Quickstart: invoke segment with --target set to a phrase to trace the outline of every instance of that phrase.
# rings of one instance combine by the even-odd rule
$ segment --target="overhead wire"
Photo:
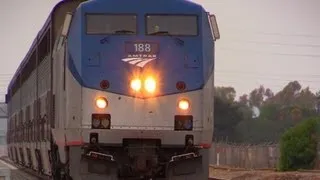
[[[320,79],[319,75],[311,74],[306,74],[306,76],[314,76],[312,77],[316,79],[310,80],[311,79],[305,80],[307,79],[293,78],[289,79],[285,78],[281,78],[278,76],[279,74],[266,73],[262,75],[264,73],[247,72],[243,71],[221,70],[217,70],[215,73],[215,85],[218,86],[233,86],[236,88],[244,89],[242,88],[250,86],[250,88],[258,87],[262,84],[265,88],[270,87],[270,83],[266,82],[270,80],[272,82],[271,89],[271,90],[275,90],[272,88],[275,88],[279,90],[283,89],[289,82],[298,81],[303,87],[310,87],[310,83],[314,83],[318,84],[320,83]],[[320,87],[318,90],[311,86],[312,91],[316,91],[320,90]],[[309,84],[306,86],[304,86],[304,84]],[[291,74],[284,74],[287,75],[293,75]]]
[[[223,74],[223,77],[225,77],[229,75],[235,75],[230,77],[234,77],[238,78],[240,76],[246,76],[252,78],[258,78],[270,80],[282,81],[286,81],[287,82],[297,80],[297,81],[306,82],[320,82],[320,77],[314,77],[313,76],[314,80],[306,79],[294,78],[288,79],[286,78],[272,77],[272,74],[263,75],[261,74],[249,74],[233,72],[225,72],[217,71],[214,73],[219,74]]]
[[[230,38],[231,43],[232,42],[238,43],[242,43],[259,44],[265,45],[278,46],[286,46],[301,47],[316,48],[320,48],[320,44],[304,44],[288,43],[276,42],[272,41],[274,42],[268,41],[259,41],[247,40],[243,40],[239,38],[240,39],[236,38]]]
[[[263,31],[257,30],[243,29],[236,27],[227,26],[223,26],[224,29],[230,29],[236,32],[241,31],[243,32],[241,33],[252,34],[258,34],[272,36],[292,37],[296,37],[311,38],[320,38],[320,35],[309,34],[295,33],[296,34],[288,33],[270,32]]]
[[[248,54],[249,53],[268,55],[277,56],[282,56],[303,57],[314,58],[314,60],[319,60],[320,54],[314,53],[313,54],[307,53],[303,54],[299,53],[289,53],[275,52],[255,50],[243,48],[242,49],[241,44],[246,43],[258,45],[262,45],[259,47],[265,47],[263,45],[270,46],[281,46],[302,47],[315,49],[320,48],[320,44],[314,43],[296,43],[279,42],[259,40],[251,40],[247,38],[245,39],[237,38],[239,39],[228,36],[226,42],[234,43],[240,43],[240,49],[238,45],[233,47],[227,46],[216,46],[217,52],[220,50],[224,51],[242,53]],[[224,79],[230,79],[230,75],[234,74],[237,79],[239,79],[239,75],[244,77],[248,81],[253,82],[263,81],[263,79],[267,80],[288,82],[296,80],[302,83],[307,83],[305,82],[314,83],[320,82],[320,74],[273,74],[277,77],[270,77],[273,73],[243,72],[216,70],[216,77],[220,75],[224,78],[217,78],[216,82],[223,82],[227,81]],[[287,34],[257,31],[242,30],[240,33],[259,35],[268,35],[286,37],[291,37],[316,38],[320,38],[320,36],[313,35],[307,34]],[[243,86],[244,81],[239,82],[241,81],[234,81],[231,83],[235,83],[240,82]],[[284,78],[284,76],[291,76],[295,76],[295,78]],[[296,78],[297,76],[301,76],[300,78]],[[272,86],[277,86],[276,84]]]
[[[225,84],[232,85],[236,84],[238,85],[242,85],[242,86],[247,83],[248,85],[249,83],[250,82],[240,81],[236,81],[228,79],[219,79],[215,80],[216,87],[217,86],[219,86],[219,84],[223,84],[221,85]],[[283,88],[284,86],[283,84],[279,85],[281,84],[273,84],[273,87]],[[263,84],[256,81],[252,82],[257,86],[255,87],[259,87],[260,85],[264,85]]]
[[[227,41],[233,43],[241,43],[258,44],[262,45],[279,46],[289,46],[296,47],[315,48],[319,48],[320,51],[320,44],[316,43],[305,43],[299,44],[295,38],[294,43],[280,42],[275,42],[256,40],[248,40],[248,38],[244,39],[239,38],[235,38],[231,36],[226,37]],[[219,45],[215,47],[220,50],[229,51],[238,51],[242,52],[249,51],[253,53],[263,54],[276,55],[287,56],[306,57],[319,58],[320,54],[309,54],[287,53],[271,52],[263,51],[257,51],[257,50],[227,47],[219,47]],[[316,38],[320,38],[320,36],[318,35],[304,34],[289,34],[277,33],[269,32],[255,31],[251,31],[247,29],[231,28],[225,28],[227,29],[231,29],[234,31],[243,31],[240,33],[246,33],[252,35],[253,34],[258,35],[256,34],[267,35],[287,37],[293,37]]]
[[[265,75],[267,73],[269,77],[270,75],[273,76],[304,76],[320,78],[320,74],[301,74],[287,73],[283,73],[263,72],[246,71],[233,70],[219,69],[220,70],[215,70],[216,73],[228,73],[245,74],[251,74],[255,75],[256,74]]]
[[[241,49],[226,47],[217,47],[218,51],[219,49],[221,50],[228,51],[232,50],[230,51],[235,51],[243,53],[251,52],[253,53],[269,55],[273,55],[288,56],[303,57],[320,58],[320,54],[302,54],[286,53],[278,53],[263,51],[259,51],[248,49]]]

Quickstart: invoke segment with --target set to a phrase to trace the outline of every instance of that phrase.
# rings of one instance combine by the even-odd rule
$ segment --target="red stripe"
[[[202,143],[200,143],[200,146],[204,149],[210,149],[212,144]]]

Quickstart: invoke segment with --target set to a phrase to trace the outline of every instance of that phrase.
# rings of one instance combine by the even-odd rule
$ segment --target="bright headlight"
[[[146,77],[144,84],[144,88],[145,88],[147,92],[152,93],[156,90],[156,82],[154,78],[150,77],[148,77],[147,79]]]
[[[189,101],[184,99],[182,100],[180,100],[178,104],[178,107],[182,110],[188,110],[190,106]]]
[[[140,79],[135,79],[131,80],[131,81],[130,85],[133,90],[136,91],[140,91],[141,87],[141,83],[142,84]]]
[[[103,109],[107,107],[107,102],[106,98],[100,97],[96,99],[96,106],[101,109]]]

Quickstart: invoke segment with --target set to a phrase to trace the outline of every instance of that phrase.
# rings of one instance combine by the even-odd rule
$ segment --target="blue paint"
[[[187,91],[191,91],[202,88],[212,73],[214,68],[214,44],[207,17],[205,10],[200,6],[194,3],[183,0],[134,0],[130,1],[124,0],[93,0],[84,3],[78,8],[73,20],[69,34],[68,43],[69,58],[68,67],[75,78],[82,86],[94,89],[100,89],[100,80],[108,80],[111,86],[106,91],[120,94],[129,95],[129,82],[134,72],[141,72],[151,67],[158,74],[161,91],[160,95],[166,95],[180,92],[176,88],[176,82],[183,81],[187,84]],[[158,14],[194,14],[198,15],[199,31],[199,36],[145,36],[145,16],[147,13]],[[138,35],[87,35],[85,32],[86,28],[85,26],[85,13],[133,13],[137,15],[138,31]],[[126,62],[121,61],[127,54],[125,50],[125,41],[141,41],[154,42],[159,44],[159,52],[156,59],[143,68],[136,67]]]

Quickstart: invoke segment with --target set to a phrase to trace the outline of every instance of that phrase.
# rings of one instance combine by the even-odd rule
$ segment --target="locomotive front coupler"
[[[202,156],[195,152],[188,152],[190,153],[186,153],[172,156],[168,163],[167,162],[166,172],[170,172],[169,171],[173,172],[173,174],[177,175],[190,174],[194,174],[196,171],[197,167],[199,167],[202,163]]]
[[[182,163],[186,161],[190,162],[200,160],[198,159],[202,159],[202,157],[199,152],[199,151],[201,148],[197,146],[194,145],[193,135],[186,135],[185,140],[185,147],[184,152],[177,154],[173,155],[169,161],[169,164],[173,165],[176,164]]]
[[[102,163],[108,163],[115,164],[116,162],[114,156],[108,153],[102,148],[101,148],[99,143],[93,140],[88,144],[84,144],[86,145],[82,146],[82,153],[81,158],[84,160],[99,161]]]

